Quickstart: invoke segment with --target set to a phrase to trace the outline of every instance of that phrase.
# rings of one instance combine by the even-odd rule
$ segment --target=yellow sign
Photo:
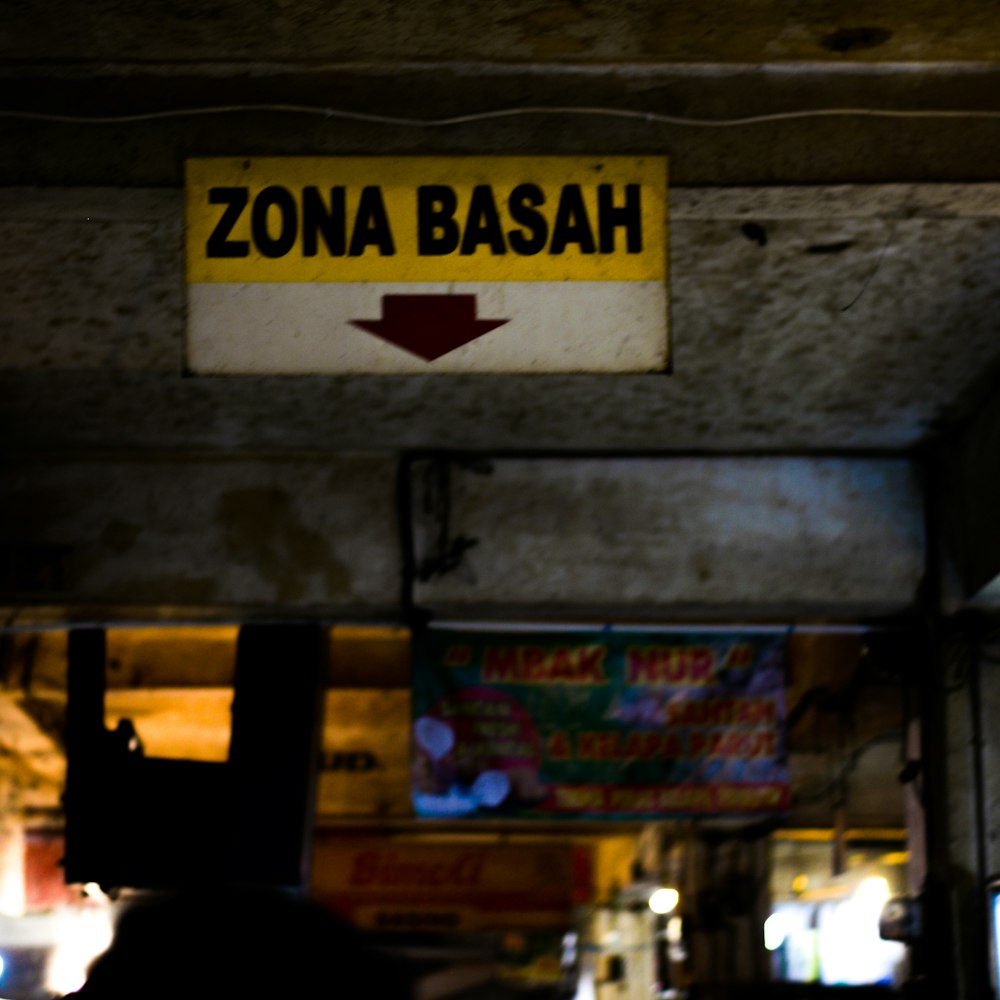
[[[199,159],[187,163],[188,368],[198,374],[244,375],[603,372],[664,371],[669,361],[667,282],[667,163],[664,157],[442,157],[322,158]]]
[[[187,165],[187,279],[189,283],[470,282],[665,281],[667,270],[667,162],[665,157],[542,157],[394,158],[235,158],[190,160]]]
[[[330,690],[326,692],[321,761],[318,783],[317,812],[320,817],[368,816],[403,817],[412,815],[409,767],[410,737],[410,690],[349,690]]]

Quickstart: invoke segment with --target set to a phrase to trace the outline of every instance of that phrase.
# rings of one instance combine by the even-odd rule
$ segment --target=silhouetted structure
[[[126,909],[119,920],[111,948],[94,962],[85,986],[73,996],[83,1000],[160,1000],[257,997],[324,998],[331,1000],[405,1000],[413,994],[401,967],[390,957],[374,950],[358,932],[342,923],[318,905],[291,894],[275,890],[232,889],[147,897]]]

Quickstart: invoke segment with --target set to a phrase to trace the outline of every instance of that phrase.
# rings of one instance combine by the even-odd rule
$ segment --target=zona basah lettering
[[[559,256],[571,248],[582,255],[613,254],[619,249],[630,255],[643,253],[641,184],[624,184],[620,193],[610,184],[596,185],[596,208],[589,206],[581,184],[563,184],[548,215],[542,210],[550,200],[539,185],[524,182],[499,198],[490,185],[475,185],[466,205],[460,206],[458,191],[447,185],[422,185],[416,191],[416,255],[424,257],[479,254],[531,256],[542,253]],[[205,244],[205,257],[220,259],[249,258],[252,250],[266,258],[283,258],[297,249],[301,257],[360,257],[369,251],[383,257],[397,254],[396,241],[382,189],[376,185],[363,186],[357,194],[340,184],[322,191],[314,184],[297,189],[271,184],[253,194],[246,186],[215,186],[207,189],[208,204],[224,206]],[[249,209],[249,232],[243,219]]]

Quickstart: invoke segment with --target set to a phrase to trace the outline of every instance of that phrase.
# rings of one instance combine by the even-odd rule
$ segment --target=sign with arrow
[[[383,318],[378,320],[351,320],[352,325],[368,331],[426,361],[434,361],[509,321],[505,319],[486,320],[476,319],[476,296],[465,294],[419,294],[413,295],[390,294],[382,296]]]
[[[192,372],[206,374],[300,374],[480,372],[641,372],[665,370],[669,360],[667,321],[667,161],[661,157],[527,157],[413,158],[322,158],[205,159],[188,161],[186,191],[186,260],[189,295],[188,362]]]

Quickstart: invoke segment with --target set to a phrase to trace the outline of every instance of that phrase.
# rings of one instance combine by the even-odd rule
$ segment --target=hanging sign
[[[310,894],[358,927],[380,931],[425,932],[477,931],[513,928],[567,928],[572,926],[574,907],[588,901],[593,890],[590,850],[565,844],[511,846],[456,843],[444,845],[398,840],[352,840],[335,833],[316,831],[313,847]]]
[[[665,157],[574,157],[352,158],[242,158],[189,160],[186,172],[186,222],[189,368],[203,374],[324,374],[351,373],[652,371],[667,366],[667,177]]]
[[[685,634],[625,632],[491,632],[432,629],[414,637],[412,783],[413,808],[419,817],[485,816],[618,818],[762,814],[786,811],[789,799],[784,733],[784,637],[764,634]]]

